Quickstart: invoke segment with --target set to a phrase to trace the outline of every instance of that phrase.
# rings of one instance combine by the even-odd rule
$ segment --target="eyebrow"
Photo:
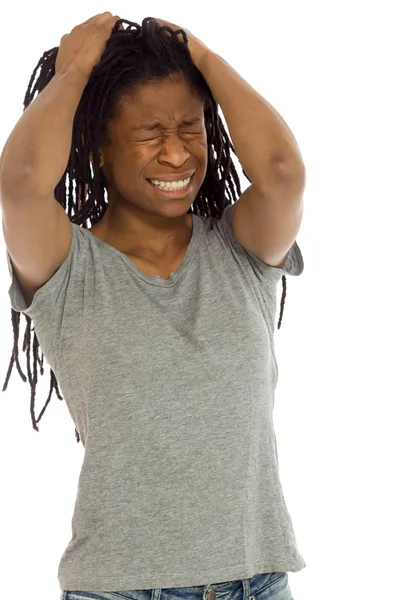
[[[142,130],[151,131],[156,129],[160,129],[164,126],[158,121],[152,124],[143,124],[130,128],[130,131]],[[184,120],[182,121],[180,126],[184,126],[197,124],[202,123],[202,117],[198,117],[188,120]]]

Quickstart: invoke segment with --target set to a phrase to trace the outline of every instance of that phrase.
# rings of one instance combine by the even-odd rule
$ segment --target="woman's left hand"
[[[188,47],[194,64],[198,67],[201,63],[203,59],[211,50],[197,38],[187,29],[165,20],[159,18],[153,17],[154,20],[158,22],[162,26],[167,26],[171,27],[173,31],[180,29],[184,29],[188,39]]]

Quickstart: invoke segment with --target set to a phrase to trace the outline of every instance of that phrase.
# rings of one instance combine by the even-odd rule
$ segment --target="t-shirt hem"
[[[258,574],[277,572],[298,572],[307,566],[303,558],[296,561],[287,561],[255,565],[251,568],[244,569],[239,565],[225,569],[217,569],[205,572],[197,572],[192,576],[185,573],[176,573],[172,575],[164,576],[159,574],[153,579],[153,573],[149,576],[142,573],[140,577],[112,577],[91,579],[59,579],[61,591],[113,592],[118,591],[128,591],[148,589],[166,589],[182,587],[200,587],[213,583],[249,579]],[[154,579],[152,583],[147,583]]]

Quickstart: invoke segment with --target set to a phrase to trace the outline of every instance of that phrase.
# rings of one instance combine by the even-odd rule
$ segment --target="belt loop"
[[[243,600],[250,600],[250,579],[244,579],[243,581],[242,579],[243,589]]]
[[[207,597],[209,589],[211,588],[211,584],[207,584],[206,586],[205,584],[203,591],[202,600],[208,600],[208,597]],[[212,590],[211,589],[210,596],[210,600],[214,600],[215,596],[215,592]],[[211,595],[211,594],[213,594],[212,598]]]

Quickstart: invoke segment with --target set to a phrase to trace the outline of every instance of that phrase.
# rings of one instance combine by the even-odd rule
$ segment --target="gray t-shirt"
[[[299,247],[295,241],[282,269],[269,266],[238,244],[231,223],[233,205],[228,205],[220,219],[193,216],[193,232],[184,261],[168,280],[142,273],[127,256],[74,223],[71,250],[63,265],[37,293],[28,309],[7,254],[12,283],[9,292],[12,308],[31,316],[43,353],[55,374],[67,407],[85,448],[72,521],[72,537],[61,558],[58,573],[60,589],[96,592],[195,586],[249,578],[260,573],[302,570],[307,565],[299,551],[281,487],[273,419],[274,395],[279,373],[274,348],[277,285],[283,274],[300,275],[305,267]]]

